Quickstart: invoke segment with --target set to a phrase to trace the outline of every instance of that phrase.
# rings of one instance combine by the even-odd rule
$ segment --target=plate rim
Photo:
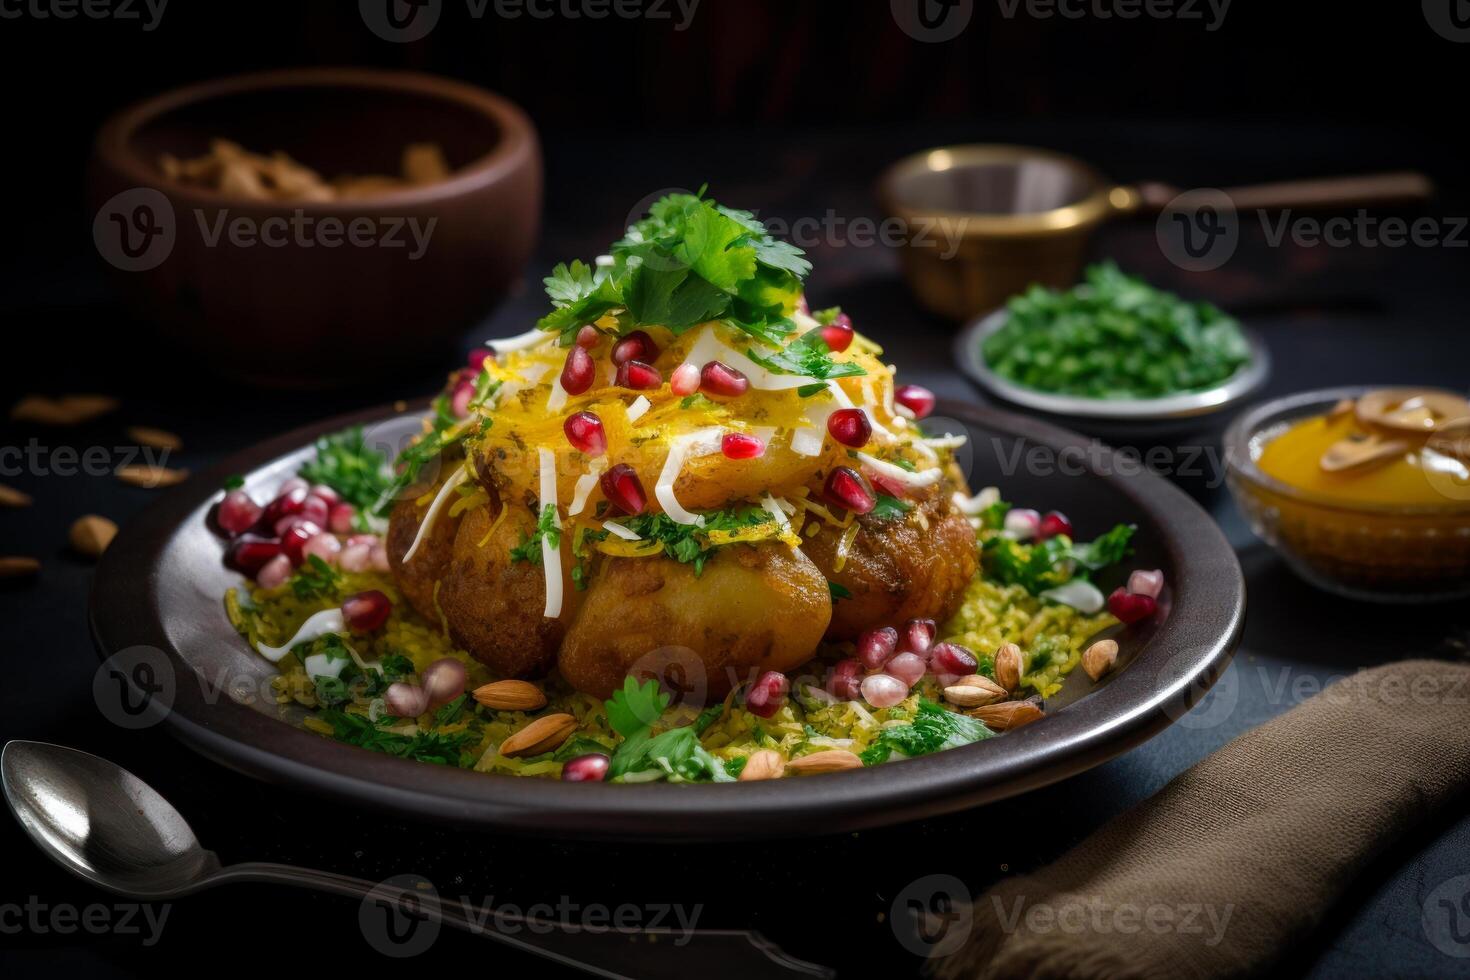
[[[225,698],[208,701],[195,684],[179,684],[163,722],[171,734],[207,758],[268,783],[369,806],[396,816],[538,836],[569,836],[588,840],[703,841],[799,837],[856,831],[953,812],[1038,789],[1116,757],[1168,727],[1204,696],[1228,665],[1243,632],[1246,582],[1237,557],[1215,521],[1184,492],[1157,475],[1127,467],[1098,472],[1114,450],[1046,422],[975,403],[942,399],[937,413],[970,425],[1062,451],[1081,452],[1090,476],[1110,482],[1164,533],[1161,545],[1177,572],[1171,584],[1172,609],[1128,666],[1078,702],[1038,723],[974,745],[888,765],[828,776],[740,785],[594,785],[493,775],[393,758],[323,738]],[[97,566],[88,603],[89,628],[100,660],[129,647],[148,646],[163,652],[175,670],[194,672],[168,639],[158,604],[162,560],[184,519],[214,498],[229,475],[254,471],[310,445],[323,434],[420,410],[423,400],[400,410],[385,405],[313,423],[245,449],[169,491],[124,526]]]

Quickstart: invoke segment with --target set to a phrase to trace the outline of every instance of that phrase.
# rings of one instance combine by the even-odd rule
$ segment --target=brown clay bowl
[[[501,97],[463,83],[421,74],[357,69],[311,69],[264,72],[183,87],[125,109],[107,122],[97,136],[89,184],[97,245],[133,313],[222,372],[271,385],[316,386],[370,378],[410,362],[442,357],[467,328],[489,313],[521,272],[538,235],[543,169],[535,129],[521,110]],[[321,174],[397,174],[405,145],[430,141],[439,144],[453,172],[445,181],[356,200],[315,202],[257,200],[170,180],[158,165],[165,152],[184,159],[205,154],[213,138],[226,138],[260,154],[282,151]]]

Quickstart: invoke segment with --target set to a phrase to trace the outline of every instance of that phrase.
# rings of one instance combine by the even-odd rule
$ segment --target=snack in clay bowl
[[[1127,556],[1133,528],[1123,523],[1085,543],[1064,515],[1010,507],[995,487],[973,494],[953,455],[965,437],[924,431],[934,395],[895,380],[895,370],[839,309],[810,311],[801,284],[810,267],[799,250],[772,238],[751,215],[690,194],[663,198],[594,264],[560,264],[545,281],[552,308],[531,331],[474,352],[434,401],[432,413],[390,472],[354,432],[321,441],[316,459],[263,506],[236,489],[221,501],[216,520],[231,539],[226,560],[255,581],[225,597],[230,620],[281,671],[278,696],[319,710],[307,727],[368,748],[476,770],[576,780],[721,782],[855,769],[971,743],[1042,718],[1042,704],[1079,665],[1095,680],[1114,667],[1119,645],[1098,633],[1153,617],[1165,585],[1161,573],[1141,569],[1107,597],[1090,579]]]

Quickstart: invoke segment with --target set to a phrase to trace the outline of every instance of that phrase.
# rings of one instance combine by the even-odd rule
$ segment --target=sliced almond
[[[1092,680],[1097,681],[1115,665],[1119,651],[1117,641],[1110,639],[1102,639],[1090,645],[1084,653],[1081,662],[1084,669]]]
[[[945,688],[943,692],[945,700],[959,707],[972,708],[994,703],[1008,696],[1008,692],[992,681],[979,675],[974,675],[981,683],[972,682],[963,684],[956,684]],[[970,681],[969,676],[962,680]]]
[[[854,753],[839,748],[821,751],[790,760],[786,765],[787,769],[795,773],[808,774],[835,772],[863,768],[862,760]]]
[[[29,507],[33,502],[33,497],[7,485],[0,484],[0,506],[15,508]]]
[[[500,754],[508,757],[534,756],[553,751],[569,738],[577,727],[577,719],[570,714],[558,713],[537,718],[509,737],[500,746]]]
[[[10,417],[14,420],[61,426],[78,425],[115,410],[118,406],[117,400],[108,396],[91,394],[65,395],[56,399],[30,394],[12,407]]]
[[[1386,462],[1407,452],[1410,446],[1402,440],[1384,440],[1374,436],[1363,438],[1349,438],[1340,440],[1328,448],[1320,458],[1319,465],[1323,471],[1333,473]]]
[[[535,711],[547,705],[547,699],[543,691],[535,684],[520,680],[503,680],[484,685],[474,690],[471,694],[478,703],[494,710],[521,711]]]
[[[130,465],[120,467],[114,472],[118,479],[130,485],[147,488],[171,487],[184,481],[189,475],[188,471],[148,465]]]
[[[39,572],[40,566],[39,561],[33,558],[20,556],[0,556],[0,579],[15,579],[32,576]]]
[[[85,515],[74,522],[70,529],[69,540],[72,548],[79,553],[92,558],[98,558],[111,542],[118,532],[118,527],[112,520],[96,515]]]
[[[1004,643],[997,650],[994,656],[994,665],[995,681],[1007,691],[1015,691],[1020,688],[1024,667],[1023,655],[1020,647],[1014,643]]]
[[[757,751],[748,757],[739,777],[739,781],[752,781],[776,779],[784,775],[786,764],[780,753],[773,750],[766,749]]]
[[[181,451],[183,447],[182,439],[177,435],[166,430],[142,426],[133,426],[126,429],[127,436],[139,445],[174,452]]]
[[[996,731],[1006,731],[1031,723],[1044,717],[1042,710],[1030,701],[1013,701],[979,707],[966,713],[981,721],[988,727]]]

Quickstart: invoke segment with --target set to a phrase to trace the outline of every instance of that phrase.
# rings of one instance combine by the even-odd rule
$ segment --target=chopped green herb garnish
[[[319,556],[311,554],[297,573],[291,579],[289,584],[295,597],[300,600],[305,600],[333,595],[341,581],[341,575]]]
[[[994,733],[979,721],[921,698],[919,702],[917,715],[910,724],[883,729],[874,741],[861,755],[864,764],[870,766],[887,761],[893,752],[912,758],[972,743],[992,737]]]
[[[336,740],[385,754],[437,764],[467,767],[473,764],[475,756],[467,754],[467,750],[480,740],[481,735],[468,731],[451,734],[443,734],[421,730],[410,736],[389,731],[380,723],[375,723],[364,716],[326,707],[317,716],[332,726]]]
[[[233,475],[224,480],[223,488],[227,491],[231,491],[242,488],[245,484],[244,478],[239,475]]]
[[[876,503],[870,512],[870,516],[881,520],[900,519],[906,516],[913,509],[914,505],[895,497],[885,494],[879,494]]]
[[[520,544],[509,551],[513,562],[527,562],[538,565],[542,564],[542,549],[541,544],[543,540],[549,542],[553,548],[559,548],[561,541],[561,531],[557,524],[557,517],[555,507],[549,504],[542,508],[535,531],[528,537],[524,538]]]
[[[665,555],[682,563],[693,564],[696,576],[701,575],[711,547],[707,538],[710,531],[736,531],[769,523],[772,519],[769,512],[758,506],[703,513],[703,526],[678,523],[663,513],[641,515],[624,519],[621,523],[642,539],[657,541],[663,545]]]
[[[1075,545],[1066,535],[1058,535],[1036,544],[1025,544],[1001,535],[992,536],[982,544],[982,558],[987,574],[1005,585],[1021,585],[1034,595],[1117,563],[1129,554],[1129,543],[1136,528],[1120,524],[1093,542]]]
[[[367,446],[362,427],[358,426],[318,439],[315,457],[300,468],[300,476],[308,481],[329,486],[360,511],[372,509],[392,483],[385,454]]]
[[[828,583],[831,599],[834,603],[840,600],[852,598],[852,594],[850,590],[838,583],[830,581]]]

